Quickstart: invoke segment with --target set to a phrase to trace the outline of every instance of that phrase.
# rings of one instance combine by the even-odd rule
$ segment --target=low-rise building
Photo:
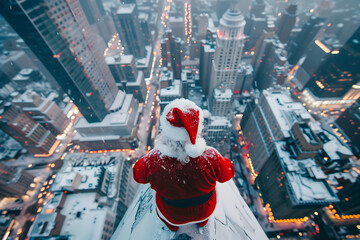
[[[99,150],[124,149],[134,149],[138,146],[136,134],[137,123],[139,114],[139,109],[137,100],[133,96],[132,94],[126,94],[120,91],[119,92],[113,104],[110,108],[110,112],[101,122],[91,123],[87,122],[85,118],[80,118],[75,125],[77,132],[73,140],[75,144],[79,144],[83,150],[92,150],[90,151]]]
[[[41,97],[41,96],[32,90],[27,90],[24,94],[14,93],[13,96],[13,101],[12,101],[15,106],[20,106],[22,110],[30,115],[37,122],[42,124],[45,128],[50,130],[54,135],[62,134],[65,129],[70,121],[59,107],[53,99],[58,95],[54,93],[49,94],[46,98]]]
[[[0,163],[0,198],[3,197],[13,197],[25,195],[27,191],[32,189],[32,187],[30,186],[33,182],[34,176],[24,170],[20,168],[16,168],[7,166],[4,164]]]

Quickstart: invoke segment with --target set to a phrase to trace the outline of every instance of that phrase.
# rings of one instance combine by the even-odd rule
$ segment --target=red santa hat
[[[205,149],[206,145],[205,140],[201,136],[201,132],[203,128],[203,112],[196,104],[189,100],[183,99],[176,99],[168,104],[165,108],[160,118],[160,122],[162,130],[161,135],[165,136],[169,140],[184,142],[184,148],[188,156],[192,157],[196,157],[201,155]]]

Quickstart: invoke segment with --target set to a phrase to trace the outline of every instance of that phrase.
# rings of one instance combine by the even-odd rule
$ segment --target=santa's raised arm
[[[143,184],[150,183],[152,189],[156,190],[156,196],[157,214],[170,230],[177,231],[181,225],[195,223],[200,227],[205,226],[209,218],[214,211],[216,206],[216,182],[225,182],[231,179],[234,175],[234,166],[228,159],[223,157],[216,149],[206,146],[205,140],[202,138],[201,133],[203,126],[203,114],[201,109],[194,103],[188,100],[182,99],[178,99],[169,103],[165,108],[160,118],[161,132],[156,139],[155,148],[142,158],[136,162],[133,168],[133,173],[135,181]]]

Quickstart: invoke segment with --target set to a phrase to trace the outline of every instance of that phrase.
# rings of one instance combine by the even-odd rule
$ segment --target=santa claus
[[[223,157],[216,149],[206,146],[205,140],[201,136],[201,132],[203,128],[203,111],[191,101],[183,99],[177,99],[168,104],[165,108],[160,118],[161,132],[156,139],[155,148],[134,164],[133,169],[134,180],[143,184],[150,183],[152,189],[156,190],[156,197],[157,213],[159,217],[171,231],[176,232],[180,226],[193,223],[196,223],[200,228],[206,225],[207,221],[214,211],[216,206],[216,192],[215,190],[216,182],[225,182],[231,179],[234,175],[234,166],[228,159]]]

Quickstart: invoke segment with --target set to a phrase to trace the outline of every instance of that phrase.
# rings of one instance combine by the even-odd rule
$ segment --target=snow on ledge
[[[249,240],[262,240],[268,239],[251,211],[240,195],[233,181],[233,180],[222,184],[218,182],[216,187],[218,202],[214,213],[210,218],[208,223],[205,227],[203,234],[199,234],[196,224],[191,224],[180,227],[173,239],[191,239],[195,240],[200,239],[226,239]],[[111,240],[130,239],[136,240],[140,239],[144,240],[149,239],[166,240],[170,239],[171,231],[159,219],[156,214],[155,193],[151,188],[149,184],[140,187],[133,201],[112,237]]]

